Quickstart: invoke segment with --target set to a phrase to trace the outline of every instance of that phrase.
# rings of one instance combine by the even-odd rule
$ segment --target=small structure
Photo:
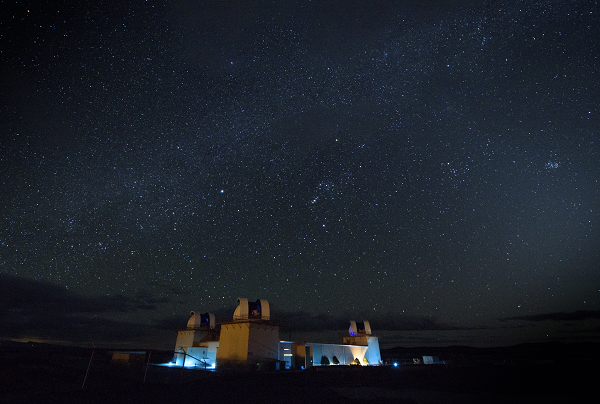
[[[111,364],[117,366],[128,367],[132,366],[141,365],[145,362],[146,355],[146,351],[113,351],[111,359]]]
[[[432,364],[444,364],[444,362],[442,361],[440,361],[439,357],[435,356],[423,356],[423,364],[427,365]]]

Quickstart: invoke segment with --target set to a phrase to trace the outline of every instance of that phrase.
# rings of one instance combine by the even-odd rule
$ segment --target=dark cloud
[[[185,328],[190,317],[189,315],[177,315],[175,316],[171,316],[158,319],[154,321],[155,328],[162,330],[174,330],[181,329]]]
[[[202,313],[212,313],[215,317],[216,322],[219,323],[227,322],[232,320],[233,314],[237,306],[224,307],[215,309],[206,309],[192,306],[189,311],[155,319],[153,323],[154,328],[158,330],[171,331],[186,328],[188,320],[190,319],[192,311]],[[181,301],[181,303],[187,306],[189,302],[185,301]]]
[[[298,312],[284,312],[272,314],[272,319],[280,323],[287,328],[298,331],[331,330],[342,330],[348,328],[351,320],[357,321],[369,321],[372,329],[381,330],[395,330],[399,331],[418,330],[456,330],[463,329],[454,325],[442,322],[439,318],[428,316],[409,316],[400,314],[390,313],[382,315],[373,315],[365,316],[349,314],[343,317],[326,314],[313,314],[302,311]]]
[[[91,338],[108,341],[115,341],[139,337],[151,332],[150,326],[106,318],[100,315],[131,313],[142,310],[156,310],[156,304],[164,300],[156,298],[145,292],[133,298],[120,295],[92,297],[83,296],[48,282],[31,280],[0,273],[0,321],[2,325],[0,338],[38,338],[52,340],[66,340],[77,343]]]
[[[326,314],[313,314],[302,311],[297,312],[280,312],[271,314],[271,319],[286,328],[293,330],[309,331],[312,330],[337,330],[349,327],[348,326],[348,320],[339,318]]]
[[[45,281],[37,281],[18,277],[6,274],[0,274],[0,313],[12,310],[48,312],[55,312],[64,314],[83,313],[127,312],[139,310],[151,310],[156,309],[156,303],[162,302],[162,299],[157,299],[146,293],[139,294],[135,299],[122,295],[90,297],[78,295],[67,289]]]
[[[442,321],[439,317],[433,316],[416,316],[393,313],[387,313],[387,314],[371,316],[369,318],[371,326],[383,330],[459,330],[465,328]]]
[[[60,341],[70,345],[85,343],[91,339],[108,343],[120,342],[148,335],[151,331],[148,326],[129,322],[123,322],[96,316],[89,317],[74,315],[64,315],[60,313],[51,316],[37,315],[33,313],[22,313],[14,312],[1,317],[3,327],[0,338],[19,339],[40,339],[50,341]]]
[[[422,330],[448,330],[483,329],[487,327],[472,327],[466,328],[443,322],[438,317],[424,316],[411,316],[391,313],[379,315],[365,315],[347,314],[339,316],[323,313],[311,313],[304,311],[285,311],[279,310],[271,304],[271,320],[282,327],[282,330],[299,331],[339,331],[348,329],[351,319],[358,322],[368,320],[373,330],[403,331]],[[189,312],[175,316],[169,316],[158,319],[154,322],[157,329],[164,330],[172,330],[185,328],[190,316]],[[232,321],[232,316],[236,306],[210,310],[195,310],[214,314],[217,323]]]
[[[518,316],[506,318],[503,320],[513,320],[538,321],[575,321],[589,319],[600,319],[600,310],[578,310],[580,311],[568,312],[562,312],[548,313],[532,315],[522,316]]]

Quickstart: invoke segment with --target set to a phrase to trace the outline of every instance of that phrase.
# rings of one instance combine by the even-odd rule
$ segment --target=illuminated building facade
[[[216,328],[215,319],[214,315],[210,313],[202,314],[192,311],[191,316],[187,324],[187,328],[179,331],[176,341],[174,363],[179,366],[209,368],[215,368],[217,359],[217,349],[219,346],[219,333]]]
[[[360,323],[350,320],[349,335],[343,337],[343,344],[335,344],[304,342],[280,341],[280,345],[282,352],[281,360],[285,361],[285,369],[294,368],[328,365],[379,365],[381,360],[378,337],[372,335],[370,325],[368,321],[364,321]]]
[[[239,298],[237,307],[234,313],[232,321],[219,324],[221,330],[217,331],[214,317],[211,313],[200,314],[193,312],[185,330],[179,330],[176,343],[174,362],[179,366],[202,368],[226,367],[246,370],[253,369],[298,369],[324,365],[379,365],[381,361],[378,338],[372,335],[369,321],[358,322],[350,321],[349,336],[343,337],[343,344],[332,344],[286,341],[279,340],[279,326],[270,322],[270,309],[268,301],[264,300],[250,302],[245,298]]]
[[[247,298],[238,298],[239,304],[234,313],[232,322],[221,324],[220,345],[217,354],[217,360],[220,366],[235,368],[247,368],[262,369],[275,367],[278,360],[279,338],[279,326],[270,323],[270,309],[268,301],[264,300],[249,303]]]

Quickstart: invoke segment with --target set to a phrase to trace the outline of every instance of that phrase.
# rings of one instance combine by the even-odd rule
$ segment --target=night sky
[[[216,313],[219,320],[230,320],[238,297],[269,300],[273,317],[299,335],[312,330],[344,330],[350,320],[369,320],[382,345],[500,345],[551,340],[600,341],[600,9],[592,0],[500,1],[140,1],[2,2],[0,39],[0,338],[83,344],[149,344],[171,349],[191,310]]]

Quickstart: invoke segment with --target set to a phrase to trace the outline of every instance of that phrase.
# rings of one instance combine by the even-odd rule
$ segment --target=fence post
[[[92,338],[91,341],[93,348],[89,363],[87,368],[83,383],[82,384],[82,389],[84,388],[88,375],[89,371],[92,361],[95,351],[95,343],[94,345]]]
[[[149,364],[150,358],[152,351],[149,351],[149,353],[146,367],[143,381],[143,384],[145,384],[146,378],[147,373]]]

